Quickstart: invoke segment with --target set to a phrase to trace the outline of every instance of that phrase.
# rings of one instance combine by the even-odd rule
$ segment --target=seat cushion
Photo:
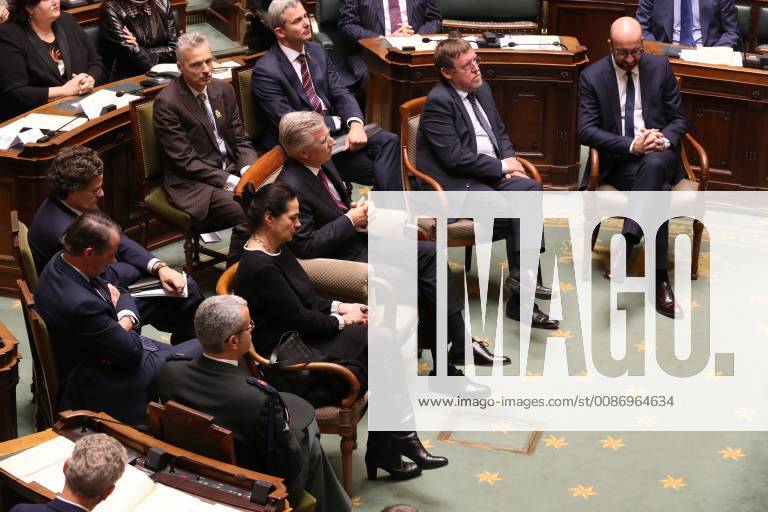
[[[447,225],[447,232],[449,241],[464,241],[468,244],[474,243],[474,222],[470,219],[460,219],[455,222]],[[435,224],[434,219],[423,218],[419,218],[418,224],[421,228],[425,229],[432,239],[436,239]]]
[[[367,303],[368,289],[368,267],[366,263],[323,258],[298,260],[309,277],[316,291],[319,295],[337,300],[343,299],[353,302]]]
[[[699,183],[688,179],[683,179],[679,182],[673,186],[672,191],[698,191]],[[618,190],[611,185],[606,183],[600,183],[595,191],[602,192],[616,191]]]
[[[191,217],[185,212],[177,208],[170,203],[165,192],[161,186],[155,186],[144,199],[144,206],[161,220],[170,224],[184,231],[191,231]]]

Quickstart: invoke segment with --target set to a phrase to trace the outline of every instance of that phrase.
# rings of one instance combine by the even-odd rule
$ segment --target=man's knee
[[[642,161],[641,172],[663,181],[670,175],[670,172],[678,162],[678,154],[669,149],[661,152],[654,152],[644,155]]]

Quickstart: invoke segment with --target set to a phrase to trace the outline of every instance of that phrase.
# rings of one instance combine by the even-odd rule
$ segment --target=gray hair
[[[267,16],[269,25],[272,30],[278,27],[282,27],[286,21],[283,15],[285,10],[289,8],[300,6],[303,4],[298,0],[273,0],[269,6]]]
[[[184,55],[187,50],[196,48],[204,44],[210,45],[207,38],[203,35],[197,32],[189,32],[180,36],[177,41],[176,48],[176,54],[177,62],[183,62]]]
[[[105,434],[98,433],[86,436],[76,442],[72,454],[68,460],[65,476],[66,486],[77,496],[87,499],[96,499],[102,496],[122,475],[126,467],[127,457],[125,449],[120,442]]]
[[[222,352],[224,343],[227,338],[243,329],[243,319],[240,307],[247,306],[247,302],[242,298],[236,295],[219,295],[210,297],[203,301],[198,308],[194,320],[195,332],[201,344],[206,351],[217,354]]]
[[[287,113],[281,118],[279,125],[279,141],[285,152],[291,157],[296,158],[299,151],[313,143],[313,133],[325,125],[323,117],[315,111],[296,111]]]

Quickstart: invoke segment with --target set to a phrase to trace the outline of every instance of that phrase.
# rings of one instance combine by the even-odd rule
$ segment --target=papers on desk
[[[737,52],[728,47],[700,47],[696,49],[681,49],[680,54],[680,58],[685,61],[714,65],[722,65],[738,67],[743,67],[743,57],[741,52]]]
[[[57,436],[57,437],[14,455],[0,462],[0,468],[10,474],[26,483],[29,483],[35,480],[37,474],[58,464],[63,464],[64,460],[69,457],[74,447],[74,443],[65,437]]]
[[[232,68],[235,68],[241,65],[234,61],[225,61],[223,62],[219,62],[214,64],[214,70],[213,77],[220,79],[230,79],[231,77]]]
[[[539,50],[562,51],[563,49],[560,45],[560,36],[530,35],[506,35],[500,38],[500,43],[502,48],[507,48],[510,42],[516,43],[512,49],[521,50]]]
[[[83,112],[91,120],[100,116],[102,111],[105,106],[113,105],[118,109],[126,106],[132,101],[141,97],[130,94],[123,94],[118,96],[116,92],[108,89],[101,89],[82,99],[78,102],[74,104],[78,113]]]
[[[151,73],[158,74],[165,74],[177,76],[180,76],[180,72],[176,63],[161,63],[153,66],[150,70]]]
[[[129,291],[134,298],[147,297],[177,297],[188,298],[188,281],[186,272],[181,272],[184,280],[184,287],[183,292],[179,295],[173,294],[168,292],[163,288],[162,284],[158,278],[153,278],[140,281],[128,287]]]

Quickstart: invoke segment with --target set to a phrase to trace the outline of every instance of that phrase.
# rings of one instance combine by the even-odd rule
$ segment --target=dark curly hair
[[[287,183],[279,182],[268,184],[257,190],[255,188],[252,183],[248,183],[244,188],[241,201],[242,206],[252,230],[256,230],[261,228],[264,222],[264,217],[266,213],[270,213],[273,217],[277,217],[285,213],[288,209],[288,203],[292,200],[298,197],[296,191]]]
[[[8,8],[10,12],[9,19],[16,22],[23,23],[27,23],[29,18],[29,14],[26,9],[27,6],[33,8],[39,4],[42,0],[12,0],[8,2]]]
[[[84,189],[94,178],[103,174],[103,163],[96,152],[89,148],[75,145],[62,149],[53,160],[49,170],[47,178],[51,196],[64,199],[73,191]]]

